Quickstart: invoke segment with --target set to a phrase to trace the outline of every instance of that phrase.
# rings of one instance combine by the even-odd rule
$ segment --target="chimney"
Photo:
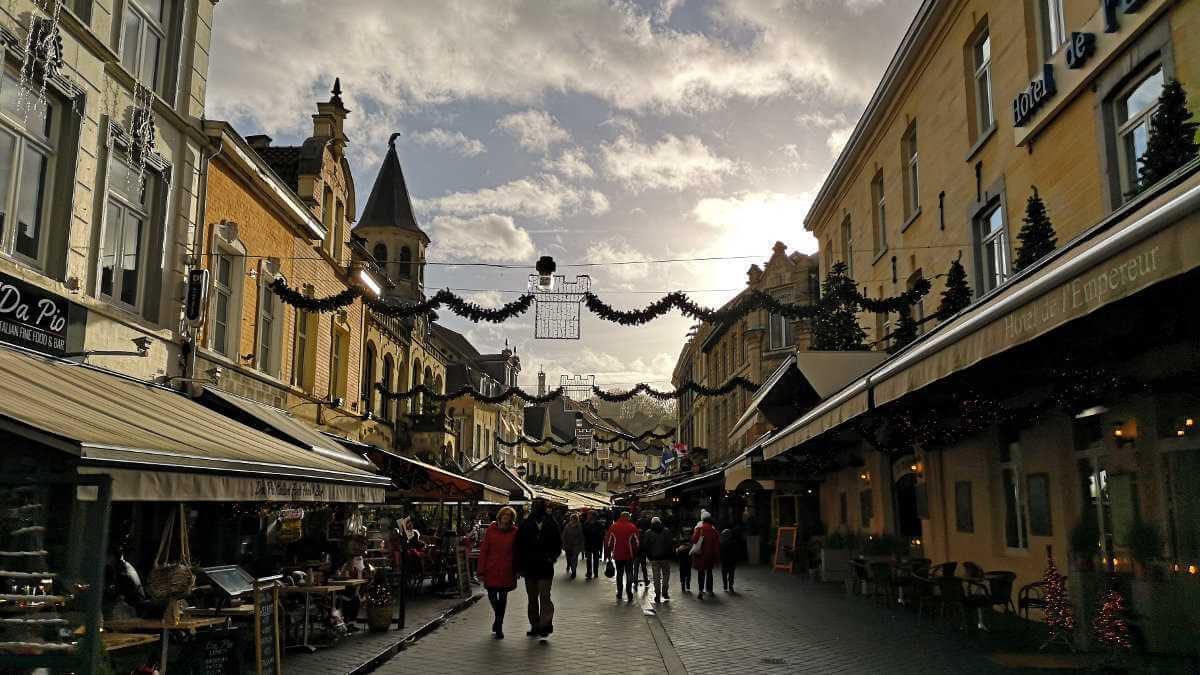
[[[258,134],[245,137],[246,142],[255,150],[259,150],[269,148],[273,139],[269,136],[264,134]]]
[[[546,396],[546,375],[543,370],[539,370],[538,377],[538,396]]]

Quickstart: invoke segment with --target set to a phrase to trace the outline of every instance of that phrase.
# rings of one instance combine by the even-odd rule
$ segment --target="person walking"
[[[643,549],[640,547],[634,561],[635,585],[636,588],[639,571],[642,584],[648,589],[650,582],[647,559]],[[639,534],[639,539],[643,538],[651,525],[651,518],[643,514],[638,518],[637,523]]]
[[[615,523],[609,528],[605,541],[605,547],[608,555],[616,564],[616,573],[617,599],[621,601],[624,589],[629,601],[633,600],[635,583],[634,576],[635,572],[632,562],[636,556],[639,545],[639,540],[637,528],[631,520],[629,512],[623,512]]]
[[[478,575],[485,588],[495,616],[492,629],[495,639],[504,639],[503,625],[508,593],[517,587],[514,550],[518,528],[516,524],[516,511],[510,507],[505,506],[499,510],[496,521],[490,524],[485,531],[480,546],[480,554],[478,562]]]
[[[735,524],[722,530],[719,537],[721,569],[724,591],[734,594],[734,579],[737,566],[745,557],[745,543],[740,524]]]
[[[669,600],[670,565],[675,557],[675,543],[671,533],[666,530],[661,518],[655,517],[651,521],[650,527],[643,536],[641,550],[649,563],[652,571],[655,596],[653,601],[658,604],[663,599]]]
[[[583,526],[585,569],[585,580],[591,580],[598,577],[600,568],[600,557],[604,544],[606,529],[603,523],[597,516],[596,511],[588,511]]]
[[[693,530],[691,538],[695,552],[691,555],[693,567],[696,571],[698,576],[698,599],[703,598],[706,589],[711,598],[713,594],[713,578],[712,569],[720,559],[719,535],[711,515],[705,515],[699,527]]]
[[[551,597],[554,564],[562,550],[561,534],[557,525],[547,511],[547,502],[541,498],[535,498],[530,505],[530,513],[518,529],[515,544],[515,557],[518,573],[525,578],[525,586],[528,597],[528,616],[530,628],[525,635],[545,637],[553,633],[554,606]]]
[[[675,531],[675,547],[674,552],[676,561],[678,565],[682,593],[690,593],[691,581],[691,561],[689,552],[692,545],[690,535],[685,526]]]
[[[571,513],[562,531],[562,539],[563,549],[566,555],[566,564],[568,576],[571,580],[576,578],[578,558],[583,549],[584,543],[584,536],[578,513]]]

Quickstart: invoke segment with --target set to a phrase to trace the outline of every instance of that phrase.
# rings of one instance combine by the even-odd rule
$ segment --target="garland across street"
[[[497,404],[514,397],[533,404],[549,403],[562,397],[565,392],[563,387],[558,387],[543,395],[532,394],[518,387],[511,387],[496,395],[485,395],[470,385],[442,394],[422,384],[405,391],[390,391],[381,383],[375,383],[375,389],[388,400],[410,400],[417,397],[424,397],[437,402],[448,402],[465,396],[482,403]],[[734,377],[719,387],[712,388],[689,381],[677,389],[666,391],[657,390],[645,383],[639,383],[628,391],[612,392],[593,386],[591,391],[599,398],[608,402],[625,402],[640,394],[645,394],[660,400],[678,399],[688,393],[703,397],[721,397],[739,389],[750,392],[756,391],[760,386],[743,377]]]

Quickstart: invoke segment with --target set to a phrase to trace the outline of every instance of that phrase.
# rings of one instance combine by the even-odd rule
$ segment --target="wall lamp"
[[[135,347],[135,351],[107,350],[88,350],[76,352],[69,352],[61,355],[62,358],[84,357],[85,361],[88,356],[134,356],[144,358],[148,356],[153,341],[150,337],[142,336],[131,340]]]
[[[1118,447],[1129,445],[1136,443],[1136,428],[1131,428],[1131,425],[1123,421],[1117,421],[1113,423],[1113,430],[1112,435]]]

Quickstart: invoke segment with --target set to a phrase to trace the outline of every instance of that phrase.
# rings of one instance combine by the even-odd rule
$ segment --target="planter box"
[[[851,551],[847,549],[821,549],[821,581],[832,582],[844,581],[851,578],[851,571],[849,565],[851,558]]]

